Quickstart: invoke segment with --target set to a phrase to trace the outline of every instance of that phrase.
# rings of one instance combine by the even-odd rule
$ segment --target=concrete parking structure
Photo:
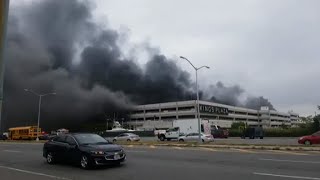
[[[200,105],[200,118],[207,120],[213,125],[218,125],[222,127],[230,128],[233,122],[243,122],[249,125],[253,126],[274,127],[278,127],[282,125],[292,126],[296,126],[302,123],[298,114],[291,111],[286,113],[272,110],[267,107],[263,107],[259,110],[227,105],[205,101],[199,101]],[[192,100],[193,101],[186,101],[170,102],[154,104],[148,104],[135,106],[130,116],[131,120],[128,124],[136,128],[151,129],[155,127],[160,128],[168,128],[172,125],[172,121],[178,119],[193,119],[197,118],[197,114],[196,101]]]

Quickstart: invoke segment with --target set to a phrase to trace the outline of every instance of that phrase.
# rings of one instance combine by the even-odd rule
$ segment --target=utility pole
[[[109,126],[108,125],[108,120],[109,120],[107,115],[105,115],[106,121],[106,129],[107,131]]]
[[[3,106],[2,108],[3,102],[3,98],[4,100],[3,94],[3,90],[4,72],[4,65],[5,63],[4,54],[6,38],[7,24],[8,15],[9,7],[9,0],[1,0],[0,3],[0,12],[1,16],[0,21],[0,131],[1,133],[3,129],[2,114]]]

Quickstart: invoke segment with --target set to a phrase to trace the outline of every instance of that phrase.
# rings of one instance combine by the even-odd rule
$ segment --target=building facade
[[[243,122],[250,126],[277,127],[284,125],[289,126],[296,126],[300,123],[299,114],[292,112],[284,113],[268,109],[268,107],[263,107],[259,110],[250,109],[241,107],[232,106],[210,102],[204,101],[199,101],[200,113],[200,118],[207,120],[213,125],[217,125],[226,128],[230,128],[233,122]],[[149,128],[153,127],[164,128],[171,125],[170,124],[173,120],[186,119],[192,119],[197,118],[197,104],[195,100],[190,101],[183,101],[141,105],[135,106],[130,115],[130,121],[128,122],[131,126]]]

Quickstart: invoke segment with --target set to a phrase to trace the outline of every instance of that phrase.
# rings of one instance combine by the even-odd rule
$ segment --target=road
[[[115,180],[142,180],[146,179],[159,180],[169,180],[173,179],[178,180],[212,179],[235,180],[248,180],[252,179],[267,180],[305,179],[308,180],[320,180],[320,173],[319,169],[320,161],[320,152],[303,152],[281,151],[259,151],[235,149],[226,150],[222,149],[167,147],[143,146],[145,147],[129,145],[125,147],[128,157],[126,163],[121,166],[97,168],[92,170],[83,170],[76,166],[64,164],[48,165],[42,157],[42,144],[26,144],[0,143],[0,174],[1,180],[23,179],[26,180],[52,180],[56,179],[75,180],[98,180],[102,179]]]

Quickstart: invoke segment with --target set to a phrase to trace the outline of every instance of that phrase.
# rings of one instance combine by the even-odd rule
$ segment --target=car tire
[[[165,140],[165,136],[160,136],[159,140],[160,138],[160,141],[164,141]]]
[[[306,145],[312,145],[312,143],[308,140],[307,140],[303,143]]]
[[[179,139],[179,142],[184,142],[184,140],[183,139]]]
[[[48,152],[46,156],[46,160],[48,164],[54,164],[55,162],[55,158],[53,154],[54,153]]]
[[[260,139],[263,139],[265,137],[261,136]]]
[[[113,139],[113,143],[116,143],[118,141],[115,139]]]
[[[91,162],[89,158],[87,157],[89,156],[83,155],[82,154],[80,161],[80,165],[82,169],[90,169],[91,167]]]
[[[127,139],[127,142],[131,142],[131,139]]]

